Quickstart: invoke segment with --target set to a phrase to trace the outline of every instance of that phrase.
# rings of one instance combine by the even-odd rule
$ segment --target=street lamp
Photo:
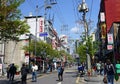
[[[88,36],[88,25],[86,19],[86,13],[88,12],[88,8],[86,2],[85,4],[85,0],[82,0],[82,2],[78,7],[78,11],[83,13],[83,17],[82,15],[83,18],[85,31],[85,36],[87,42]],[[88,53],[88,47],[86,45],[86,50],[87,64],[87,69],[90,70],[91,70],[91,64],[90,57]]]

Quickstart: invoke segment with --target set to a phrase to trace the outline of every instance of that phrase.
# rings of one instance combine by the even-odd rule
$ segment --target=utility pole
[[[84,22],[85,36],[87,42],[88,39],[88,26],[86,18],[86,13],[88,12],[88,8],[86,2],[85,4],[85,0],[82,0],[82,2],[78,7],[78,11],[83,13],[83,16],[82,17]],[[87,70],[90,71],[91,71],[91,64],[90,55],[88,53],[88,47],[86,45],[86,56],[87,60],[86,58],[87,62]]]
[[[37,38],[37,29],[38,17],[38,5],[36,5],[36,22],[35,35],[35,58],[36,56],[36,50]]]
[[[51,6],[57,4],[55,0],[44,0],[44,22],[45,20],[44,25],[44,32],[47,32],[48,30],[46,25],[47,19],[47,9],[49,9],[53,7]],[[45,70],[45,60],[43,60],[43,73]],[[46,36],[44,36],[44,41],[47,42],[46,40],[47,40]],[[44,51],[44,55],[47,56],[46,51]],[[45,50],[47,48],[46,46]],[[46,58],[45,56],[44,58]]]

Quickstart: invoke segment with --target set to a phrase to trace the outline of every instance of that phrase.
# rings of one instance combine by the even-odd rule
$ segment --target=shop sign
[[[113,34],[109,34],[108,32],[107,36],[108,40],[108,44],[113,44]]]
[[[113,45],[107,45],[107,49],[110,50],[114,49],[113,48]]]

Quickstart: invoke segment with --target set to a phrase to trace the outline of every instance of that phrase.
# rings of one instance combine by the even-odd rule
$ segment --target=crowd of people
[[[23,63],[20,69],[21,80],[21,84],[27,84],[27,81],[26,83],[28,73],[31,73],[32,82],[36,82],[37,81],[37,77],[38,65],[36,63],[32,63],[31,67],[27,67],[29,66],[25,63]],[[11,83],[12,81],[13,83],[15,75],[17,71],[17,68],[13,62],[12,64],[8,65],[7,70],[7,77]],[[58,63],[56,68],[57,68],[58,75],[58,79],[59,81],[63,81],[63,78],[64,66],[59,63]],[[50,68],[47,70],[52,71],[51,68],[49,65]]]
[[[104,77],[105,78],[106,78],[108,83],[113,84],[114,84],[114,79],[116,71],[114,64],[112,64],[112,62],[108,59],[107,58],[106,62],[104,62],[98,61],[98,62],[93,64],[92,67],[92,72],[94,72],[94,74],[99,75],[103,75]],[[25,63],[23,63],[21,69],[20,68],[21,76],[21,82],[22,84],[26,84],[27,76],[27,75],[30,71],[30,70]],[[11,81],[15,80],[14,79],[14,77],[16,73],[17,69],[14,64],[15,63],[8,65],[7,72],[7,78]],[[35,82],[37,81],[37,76],[38,64],[37,66],[34,62],[31,67],[31,69],[32,81]],[[57,66],[58,77],[58,81],[63,81],[63,76],[64,68],[64,64],[63,66],[60,62]],[[78,72],[82,74],[80,75],[84,75],[84,74],[86,70],[86,66],[85,63],[80,63],[82,64],[78,64]]]
[[[27,76],[27,75],[30,71],[32,74],[32,81],[35,82],[37,81],[37,74],[38,66],[34,63],[33,62],[32,66],[30,70],[26,63],[23,63],[21,69],[20,68],[21,78],[21,84],[26,84]],[[12,81],[13,83],[15,75],[17,71],[17,68],[13,62],[12,64],[8,65],[7,70],[7,77],[11,83]]]
[[[100,75],[104,76],[105,79],[106,77],[107,83],[108,84],[114,84],[114,82],[116,71],[115,65],[112,63],[110,59],[106,59],[106,61],[105,62],[99,61],[98,62],[93,64],[92,66],[91,73],[93,75]],[[81,73],[85,73],[85,65],[83,64],[79,64],[78,67],[78,72]],[[93,74],[93,72],[94,72],[94,73]]]

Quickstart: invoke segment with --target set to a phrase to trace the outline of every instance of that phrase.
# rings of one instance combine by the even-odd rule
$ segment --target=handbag
[[[103,81],[105,83],[107,83],[107,78],[108,77],[104,76]]]
[[[119,76],[116,72],[115,74],[115,80],[118,81],[119,77]]]

